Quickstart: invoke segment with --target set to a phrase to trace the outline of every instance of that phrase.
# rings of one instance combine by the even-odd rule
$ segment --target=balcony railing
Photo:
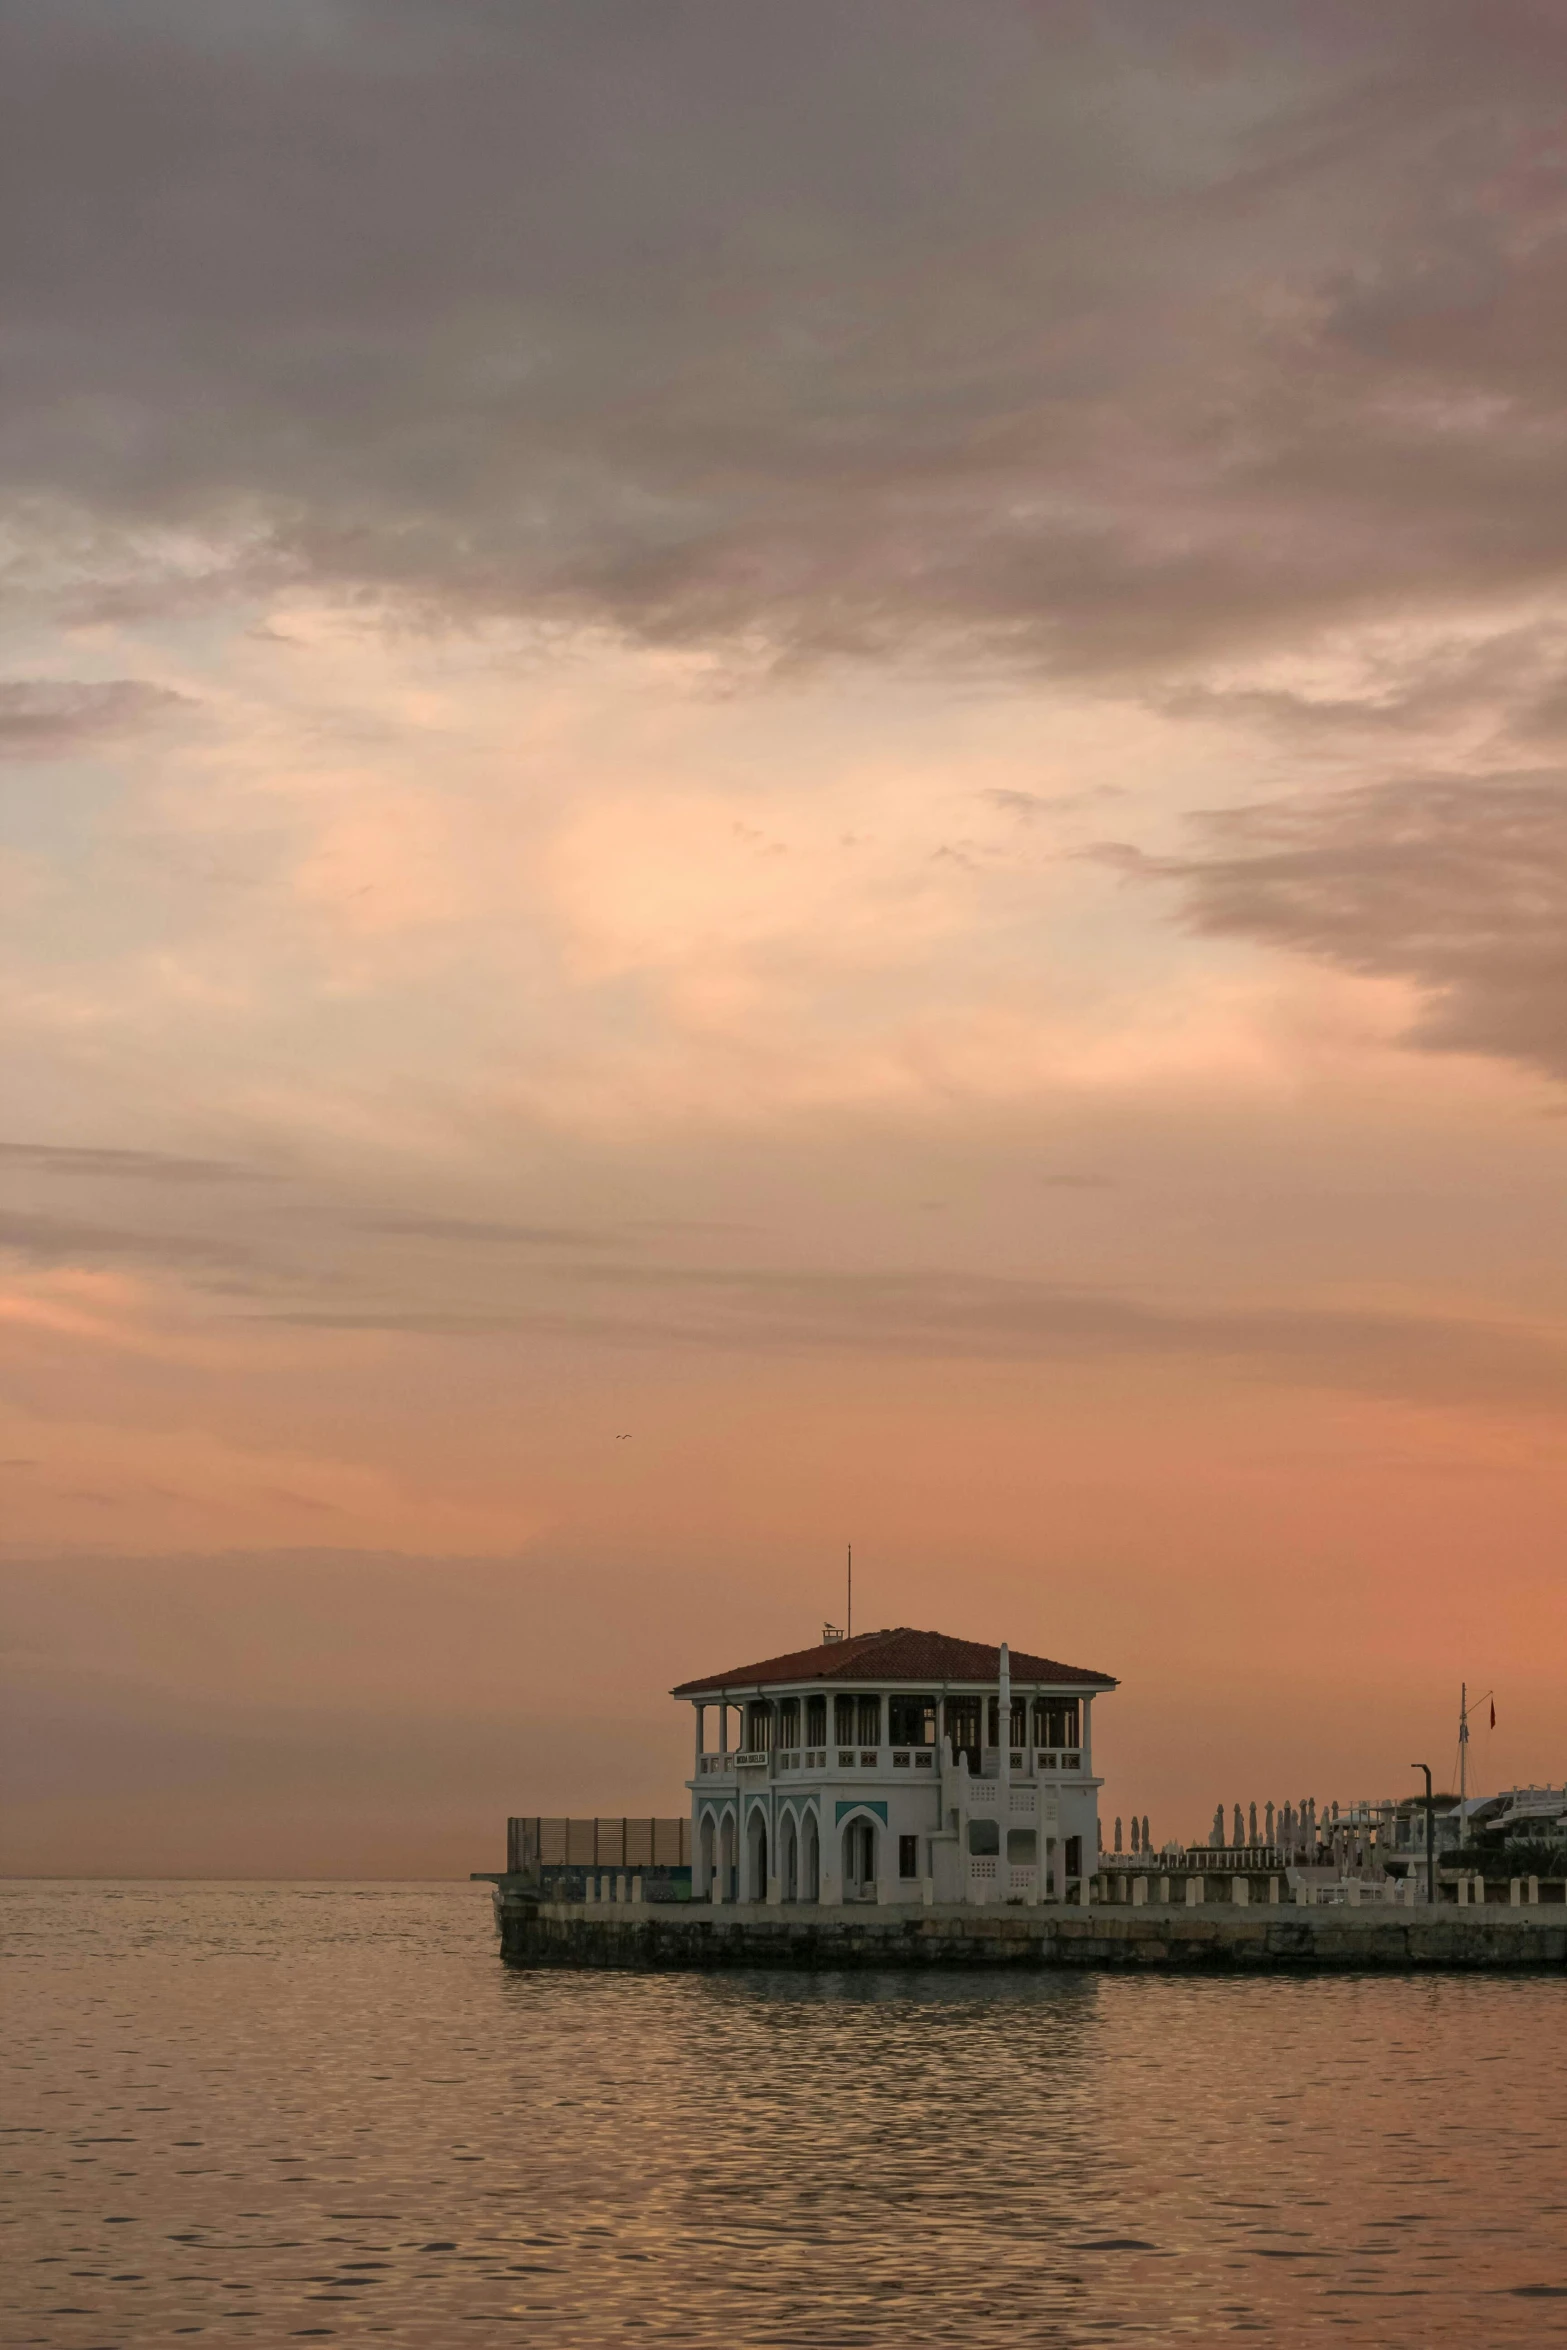
[[[779,1771],[825,1771],[831,1763],[841,1770],[878,1770],[889,1765],[897,1770],[934,1772],[938,1766],[938,1753],[934,1747],[891,1748],[847,1745],[831,1748],[742,1749],[699,1757],[698,1774],[702,1776],[728,1774],[740,1769],[764,1769],[775,1763]],[[1013,1751],[1010,1757],[1013,1776],[1027,1777],[1030,1762],[1035,1776],[1078,1772],[1083,1765],[1080,1750]],[[986,1800],[981,1790],[998,1782],[974,1776],[976,1800]]]

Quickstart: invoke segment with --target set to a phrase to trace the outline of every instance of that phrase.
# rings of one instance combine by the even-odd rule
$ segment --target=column
[[[695,1718],[695,1758],[693,1776],[699,1780],[702,1773],[702,1760],[704,1751],[705,1705],[698,1700],[693,1707]]]
[[[998,1703],[998,1766],[997,1811],[999,1839],[996,1874],[996,1899],[1004,1903],[1011,1893],[1008,1845],[1010,1822],[1010,1723],[1011,1693],[1009,1644],[1003,1640],[999,1648]]]
[[[843,1896],[841,1831],[836,1822],[836,1806],[840,1790],[827,1783],[821,1790],[819,1817],[819,1905],[823,1907],[842,1906]]]

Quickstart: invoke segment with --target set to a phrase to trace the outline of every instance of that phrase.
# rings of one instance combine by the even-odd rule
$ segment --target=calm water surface
[[[497,1963],[486,1888],[13,1886],[0,1888],[6,1935],[0,2341],[77,2349],[205,2336],[225,2343],[378,2338],[409,2346],[523,2337],[545,2344],[967,2345],[1221,2339],[1478,2346],[1567,2341],[1567,1985],[1558,1979],[1191,1982],[1169,1979],[651,1978],[508,1973]]]

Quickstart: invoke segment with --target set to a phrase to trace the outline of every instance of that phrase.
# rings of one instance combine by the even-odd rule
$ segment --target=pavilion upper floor
[[[937,1692],[898,1690],[786,1691],[776,1696],[693,1700],[696,1722],[695,1778],[702,1781],[748,1774],[887,1772],[912,1778],[937,1773],[943,1740],[976,1777],[999,1776],[1003,1768],[1001,1698],[983,1690]],[[1013,1695],[1006,1710],[1006,1768],[1011,1776],[1081,1772],[1089,1767],[1089,1697],[1058,1691]]]

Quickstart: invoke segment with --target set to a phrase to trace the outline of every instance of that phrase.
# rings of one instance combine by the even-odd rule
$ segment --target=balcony
[[[933,1747],[877,1747],[853,1744],[831,1747],[751,1748],[699,1757],[698,1776],[719,1776],[741,1771],[811,1772],[842,1771],[890,1771],[935,1774],[939,1767],[939,1751]],[[1010,1750],[1011,1777],[1015,1780],[1078,1773],[1083,1766],[1080,1750]],[[984,1790],[999,1783],[993,1776],[972,1774],[975,1801],[986,1801]],[[987,1770],[993,1770],[997,1759],[994,1749],[985,1751]]]

